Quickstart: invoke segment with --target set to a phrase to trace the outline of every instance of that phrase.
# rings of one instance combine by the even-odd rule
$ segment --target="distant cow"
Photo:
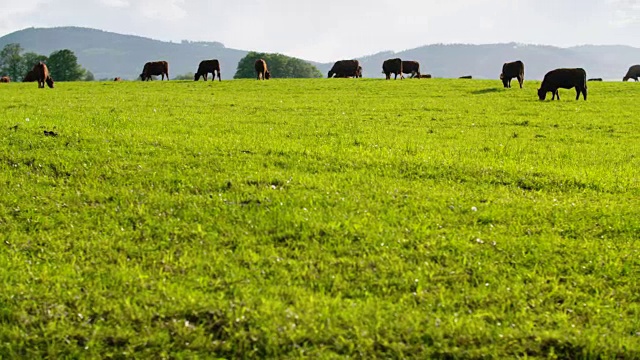
[[[328,73],[328,78],[332,78],[335,76],[336,78],[353,77],[362,77],[362,68],[358,60],[340,60],[335,63]]]
[[[468,76],[462,76],[458,78],[460,79],[472,79],[472,76],[470,75],[466,75]]]
[[[152,76],[162,76],[162,80],[164,80],[165,74],[168,81],[169,80],[168,67],[168,61],[156,61],[154,62],[149,62],[145,63],[142,73],[140,75],[141,81],[147,81],[152,80]]]
[[[395,58],[393,59],[389,59],[384,61],[382,66],[384,75],[385,73],[386,80],[390,80],[390,77],[393,72],[395,80],[399,74],[402,80],[404,78],[402,74],[403,70],[403,61],[399,58]]]
[[[416,61],[402,61],[402,70],[404,74],[411,74],[411,78],[418,77],[419,79],[420,75],[420,64]]]
[[[423,74],[419,75],[419,78],[427,79],[431,79],[432,77],[432,75],[430,74]]]
[[[39,62],[34,66],[32,70],[35,74],[39,89],[40,88],[44,88],[46,83],[49,88],[54,88],[54,82],[45,63]]]
[[[628,81],[629,79],[633,79],[637,82],[638,81],[638,77],[640,77],[640,65],[634,65],[630,67],[626,75],[624,76],[623,81]]]
[[[118,82],[118,81],[122,81],[121,77],[115,77],[113,80],[113,81]]]
[[[502,73],[500,74],[500,78],[503,82],[504,88],[511,88],[511,80],[516,77],[518,81],[521,89],[523,87],[524,77],[524,65],[522,61],[518,60],[518,61],[508,63],[504,63],[502,69]]]
[[[593,81],[597,82],[601,82],[604,80],[601,78],[591,78],[586,81],[590,81],[593,82]]]
[[[37,76],[33,69],[31,70],[29,70],[23,79],[22,82],[33,82],[37,81]]]
[[[261,59],[259,59],[255,61],[254,67],[257,74],[257,80],[267,80],[271,78],[270,72],[268,70],[267,64],[265,60]]]
[[[545,100],[547,91],[553,93],[552,101],[557,97],[560,100],[558,88],[569,89],[576,87],[576,100],[578,100],[582,92],[584,100],[587,100],[587,92],[586,73],[584,69],[580,68],[562,68],[560,69],[552,70],[545,75],[540,88],[538,91],[539,100]]]
[[[9,83],[11,82],[10,77],[6,76],[2,76],[1,78],[0,76],[0,83]]]
[[[208,74],[211,73],[213,77],[211,81],[215,81],[216,73],[220,82],[221,81],[220,64],[216,58],[211,60],[204,60],[200,62],[198,69],[194,76],[194,81],[198,81],[202,77],[204,78],[204,82],[208,80]]]

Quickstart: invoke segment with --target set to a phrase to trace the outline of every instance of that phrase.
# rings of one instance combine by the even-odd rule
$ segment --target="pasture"
[[[0,88],[0,358],[188,358],[216,356],[222,358],[640,358],[640,120],[636,112],[640,89],[635,83],[589,83],[589,101],[575,101],[575,90],[560,90],[562,101],[537,101],[538,82],[525,81],[525,89],[503,89],[500,80],[401,80],[349,79],[273,80],[265,81],[56,83],[56,89],[38,89],[35,84],[11,83]]]

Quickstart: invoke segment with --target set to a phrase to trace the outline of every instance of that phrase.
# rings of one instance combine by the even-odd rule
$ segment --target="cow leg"
[[[582,91],[584,100],[586,101],[587,99],[587,88],[585,87]]]
[[[519,75],[518,80],[521,90],[523,87],[523,83],[524,79],[521,75],[520,77]]]
[[[581,94],[582,91],[581,90],[579,87],[576,87],[576,100],[579,100],[579,98]]]
[[[219,81],[221,81],[221,75],[220,71],[217,71]]]

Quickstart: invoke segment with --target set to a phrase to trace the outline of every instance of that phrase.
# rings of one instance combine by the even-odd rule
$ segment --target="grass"
[[[0,314],[0,358],[191,358],[195,357],[256,358],[640,358],[640,126],[635,105],[640,88],[631,83],[589,83],[589,101],[574,101],[574,90],[561,92],[562,101],[537,101],[537,82],[527,81],[524,89],[501,89],[499,80],[393,80],[353,79],[281,80],[276,81],[60,83],[52,90],[19,83],[0,86]]]

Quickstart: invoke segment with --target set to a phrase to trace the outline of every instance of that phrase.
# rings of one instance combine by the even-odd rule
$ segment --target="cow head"
[[[200,73],[196,73],[194,76],[194,81],[198,81],[200,79],[201,75]]]
[[[504,80],[504,75],[505,74],[501,73],[499,78],[501,79],[499,80]]]
[[[45,81],[49,88],[54,88],[54,83],[53,79],[49,76],[50,77],[47,77]]]
[[[139,77],[143,82],[145,79],[145,77],[144,73],[141,73],[139,76]]]
[[[538,96],[541,101],[545,100],[546,98],[547,91],[542,89],[538,89]]]
[[[328,73],[328,78],[332,78],[335,74],[336,73],[330,70]]]
[[[269,71],[265,71],[265,75],[264,76],[266,80],[270,79],[271,77],[270,73]]]
[[[625,82],[629,80],[629,77],[627,76],[625,76],[622,81]]]

